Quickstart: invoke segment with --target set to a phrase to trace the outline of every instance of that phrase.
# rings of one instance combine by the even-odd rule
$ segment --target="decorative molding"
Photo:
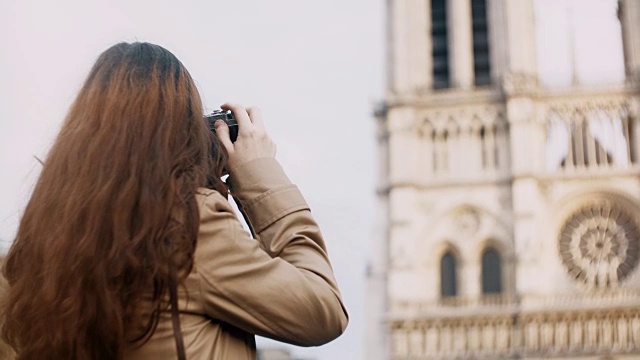
[[[585,356],[635,354],[640,354],[640,309],[636,308],[557,312],[550,311],[531,313],[484,315],[461,317],[443,317],[435,319],[418,319],[393,321],[389,323],[391,338],[391,359],[397,360],[434,359],[452,358],[459,359],[488,359],[503,358]]]
[[[629,214],[617,204],[607,199],[595,199],[574,212],[561,229],[558,241],[558,247],[561,258],[571,277],[583,283],[588,288],[615,288],[631,272],[636,268],[640,254],[640,229],[633,216]]]
[[[503,81],[502,87],[505,94],[510,97],[514,96],[531,95],[535,95],[539,88],[538,84],[538,80],[537,76],[533,74],[517,73],[510,72],[505,75]]]
[[[480,221],[481,221],[479,213],[475,209],[468,207],[466,207],[457,212],[453,221],[456,227],[460,232],[460,235],[469,236],[473,235],[477,233],[480,227]]]
[[[490,103],[499,104],[504,104],[504,98],[499,90],[492,88],[480,88],[465,90],[451,88],[434,91],[427,89],[422,93],[413,94],[388,93],[385,98],[385,103],[388,108],[410,106],[419,109],[447,108],[477,104],[482,105]]]

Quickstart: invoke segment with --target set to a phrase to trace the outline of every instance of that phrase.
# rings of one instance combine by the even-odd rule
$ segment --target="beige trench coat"
[[[242,360],[256,358],[254,334],[302,346],[315,346],[324,344],[336,338],[345,330],[348,318],[327,254],[326,248],[319,228],[311,215],[309,208],[296,186],[291,183],[276,160],[266,158],[252,161],[231,173],[228,181],[235,199],[241,204],[258,239],[253,239],[242,227],[227,199],[215,191],[203,189],[196,195],[200,213],[200,228],[193,269],[178,293],[181,327],[188,359]],[[176,359],[177,355],[171,320],[171,312],[162,315],[157,329],[149,341],[141,347],[127,351],[126,359]]]

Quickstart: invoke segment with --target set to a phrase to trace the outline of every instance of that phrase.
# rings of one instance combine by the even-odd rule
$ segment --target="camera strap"
[[[180,360],[186,360],[186,356],[182,332],[180,322],[178,305],[177,288],[177,280],[175,266],[173,262],[174,261],[170,261],[170,279],[169,283],[172,323],[178,358]]]
[[[186,360],[186,354],[184,344],[183,335],[181,329],[178,306],[177,287],[177,279],[175,267],[173,261],[170,261],[170,279],[169,283],[172,324],[176,346],[178,360]],[[249,228],[253,237],[256,238],[255,232],[240,202],[241,201],[236,201],[238,208]]]

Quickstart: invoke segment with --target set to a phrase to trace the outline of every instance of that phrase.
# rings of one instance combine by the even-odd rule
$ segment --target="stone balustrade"
[[[487,316],[480,315],[463,317],[449,317],[391,321],[391,358],[396,360],[407,359],[483,359],[561,356],[605,355],[618,354],[640,354],[640,309],[637,307],[624,309],[568,311],[560,312],[549,311]]]
[[[545,151],[546,169],[547,173],[588,173],[602,171],[638,169],[640,150],[638,144],[640,137],[640,129],[637,110],[632,96],[622,89],[604,94],[594,90],[589,93],[588,89],[581,93],[567,94],[550,92],[541,94],[538,104],[546,135],[546,146]]]
[[[432,314],[437,315],[450,310],[455,313],[460,313],[468,309],[475,312],[484,310],[489,311],[505,311],[512,308],[518,311],[536,311],[544,309],[550,309],[554,311],[584,309],[594,309],[622,307],[640,307],[640,289],[621,288],[614,290],[597,290],[582,294],[575,294],[531,295],[521,296],[500,294],[475,297],[463,297],[459,296],[440,299],[433,301],[396,301],[391,304],[391,319],[402,318],[408,316],[428,316]]]

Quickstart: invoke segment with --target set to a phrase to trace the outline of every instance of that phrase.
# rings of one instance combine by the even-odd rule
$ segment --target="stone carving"
[[[405,359],[434,359],[453,358],[457,359],[542,357],[553,356],[568,356],[577,352],[584,355],[640,354],[640,309],[631,309],[590,310],[569,312],[547,312],[523,314],[513,317],[503,314],[416,320],[407,321],[401,320],[392,322],[391,329],[393,342],[391,358],[396,360]]]
[[[434,178],[451,176],[462,179],[470,179],[485,176],[489,174],[503,173],[509,166],[507,157],[509,132],[508,126],[499,107],[476,107],[459,108],[449,111],[436,111],[425,114],[416,132],[419,136],[422,146],[421,154],[423,163],[430,169],[426,177]]]
[[[637,264],[640,247],[640,231],[637,224],[618,206],[606,200],[601,200],[589,204],[573,214],[561,229],[559,237],[559,251],[563,262],[571,276],[584,283],[590,288],[605,288],[616,287],[619,281],[632,271]]]
[[[454,224],[460,234],[465,235],[472,235],[476,233],[479,229],[480,223],[480,217],[477,211],[473,209],[469,208],[465,208],[458,213],[454,220]]]
[[[535,93],[538,88],[538,80],[536,76],[531,74],[518,72],[517,74],[512,72],[505,75],[502,86],[505,93],[510,96],[523,95],[530,95]]]
[[[636,141],[634,131],[638,120],[630,114],[631,107],[627,98],[614,98],[612,99],[601,99],[577,103],[567,102],[550,105],[548,109],[546,129],[546,166],[548,172],[565,171],[584,171],[590,169],[617,167],[623,169],[629,168],[633,163],[637,163],[637,151],[632,144]]]

